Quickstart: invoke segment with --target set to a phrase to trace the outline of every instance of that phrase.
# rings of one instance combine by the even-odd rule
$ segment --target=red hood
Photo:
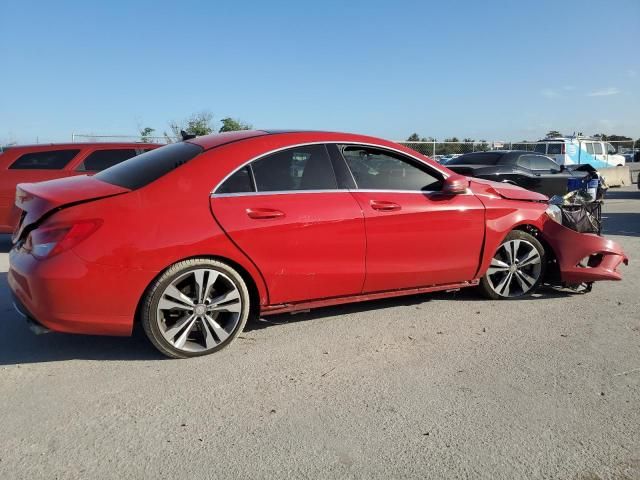
[[[130,190],[101,181],[91,176],[83,175],[35,183],[22,183],[17,185],[16,192],[16,206],[24,211],[24,217],[14,235],[14,240],[19,239],[25,227],[36,222],[44,215],[50,211],[74,204],[80,203],[129,192]]]
[[[524,201],[547,202],[548,198],[546,195],[528,190],[518,186],[506,183],[497,182],[481,179],[471,178],[471,188],[476,193],[494,194],[507,199]]]

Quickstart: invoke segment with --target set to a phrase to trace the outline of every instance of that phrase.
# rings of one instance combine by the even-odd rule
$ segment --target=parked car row
[[[145,152],[156,148],[160,145],[144,143],[71,143],[69,144],[48,144],[28,145],[4,147],[0,153],[0,233],[11,233],[17,224],[19,213],[14,204],[17,183],[37,182],[70,176],[96,173]]]
[[[55,165],[61,179],[19,184],[15,196],[19,222],[13,235],[8,280],[17,308],[37,329],[86,334],[130,335],[135,322],[140,322],[150,341],[165,355],[181,358],[208,354],[227,346],[242,330],[250,315],[265,315],[357,301],[477,286],[490,299],[512,299],[533,293],[543,283],[568,286],[622,278],[618,268],[628,258],[617,244],[600,236],[579,233],[563,225],[561,211],[543,195],[508,183],[464,176],[408,148],[377,138],[342,133],[262,130],[209,135],[158,148],[138,145],[130,149],[151,149],[90,176],[89,152],[68,153],[60,161],[16,156],[4,163],[6,171],[18,171],[17,166]],[[521,152],[491,153],[487,156],[457,157],[457,166],[471,169],[488,162],[497,176],[499,168],[536,170],[538,158],[525,158]],[[561,171],[553,173],[538,178],[545,189]]]

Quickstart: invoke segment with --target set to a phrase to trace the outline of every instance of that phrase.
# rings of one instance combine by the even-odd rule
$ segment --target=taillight
[[[103,222],[100,220],[85,220],[70,224],[62,224],[40,227],[30,232],[25,242],[24,248],[28,251],[35,257],[40,259],[49,258],[72,248],[96,231]]]
[[[566,150],[566,145],[567,144],[563,143],[561,145],[561,154],[565,154]]]

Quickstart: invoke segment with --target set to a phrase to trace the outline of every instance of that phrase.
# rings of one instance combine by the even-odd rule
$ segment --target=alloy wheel
[[[188,352],[204,352],[215,348],[222,344],[231,336],[238,325],[243,308],[242,297],[236,284],[222,272],[206,268],[199,268],[185,272],[166,286],[158,302],[156,319],[161,334],[174,348]]]
[[[486,276],[489,286],[497,295],[508,298],[518,297],[526,294],[536,286],[540,278],[542,270],[542,260],[538,249],[529,241],[518,239],[514,239],[504,242],[496,253],[492,260]]]

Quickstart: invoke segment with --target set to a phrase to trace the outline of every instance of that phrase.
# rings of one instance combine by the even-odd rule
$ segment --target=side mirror
[[[469,186],[469,179],[461,175],[451,175],[444,180],[442,188],[442,193],[447,194],[451,194],[453,195],[466,193]]]

